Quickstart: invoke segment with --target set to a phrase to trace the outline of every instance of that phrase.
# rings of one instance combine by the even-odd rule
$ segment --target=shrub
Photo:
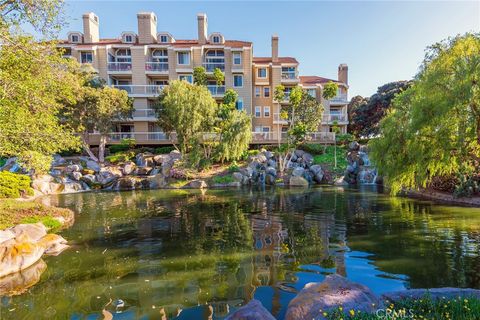
[[[114,154],[119,152],[123,152],[125,151],[134,149],[136,145],[136,140],[131,138],[126,138],[121,140],[120,144],[116,145],[111,145],[109,148],[110,153]]]
[[[237,161],[233,161],[228,168],[228,171],[232,173],[234,172],[238,172],[239,171],[239,167],[237,163],[235,162]]]
[[[351,134],[345,133],[347,134],[340,134],[336,135],[336,141],[340,144],[347,144],[355,140],[355,137]]]
[[[0,167],[3,167],[6,163],[7,159],[4,158],[0,158]]]
[[[2,171],[0,174],[0,198],[17,198],[24,195],[33,195],[33,190],[30,185],[31,181],[30,177],[25,175],[17,174],[6,171]]]
[[[323,154],[325,153],[325,146],[321,144],[317,144],[311,143],[313,144],[303,144],[298,147],[298,149],[305,151],[314,155]]]
[[[249,156],[252,156],[257,155],[261,152],[260,151],[256,149],[251,149],[253,150],[248,150],[242,154],[241,160],[242,159],[243,160],[247,160]]]
[[[29,224],[32,223],[42,222],[42,224],[44,224],[46,228],[55,230],[56,229],[60,228],[63,224],[58,220],[51,216],[31,216],[23,219],[22,219],[21,223]]]
[[[172,146],[164,146],[162,147],[155,148],[155,154],[167,154],[176,149]]]
[[[210,160],[204,158],[200,160],[198,164],[198,170],[201,171],[210,169],[212,164]]]
[[[117,164],[123,162],[125,162],[131,160],[135,157],[135,153],[132,151],[127,151],[129,152],[124,152],[115,154],[110,156],[105,157],[105,160],[113,164]]]
[[[221,184],[225,184],[230,183],[235,181],[235,179],[230,175],[226,175],[222,176],[216,176],[211,180],[215,183]]]

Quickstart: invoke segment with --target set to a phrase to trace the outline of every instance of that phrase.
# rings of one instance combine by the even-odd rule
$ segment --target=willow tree
[[[393,104],[393,108],[380,123],[380,137],[371,141],[372,159],[378,167],[380,173],[386,177],[392,193],[396,193],[404,188],[426,187],[433,177],[460,174],[471,174],[479,171],[480,145],[480,34],[466,34],[436,44],[428,48],[423,64],[411,87],[396,97]]]

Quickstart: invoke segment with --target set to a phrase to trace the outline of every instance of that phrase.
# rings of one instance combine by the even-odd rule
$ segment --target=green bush
[[[116,153],[116,154],[105,157],[105,160],[113,164],[117,164],[123,162],[129,161],[133,159],[135,157],[135,153],[133,151],[130,151],[126,152]]]
[[[136,145],[136,140],[131,138],[126,138],[121,140],[120,144],[116,145],[113,145],[109,146],[109,150],[111,154],[114,154],[119,152],[123,152],[134,149]]]
[[[318,144],[313,143],[309,144],[303,144],[298,147],[298,149],[302,150],[311,154],[314,155],[324,154],[325,152],[326,146],[321,144]]]
[[[3,167],[6,163],[7,159],[4,158],[0,158],[0,167]]]
[[[211,169],[212,165],[211,161],[208,159],[206,159],[204,158],[200,160],[198,164],[198,170],[201,171],[207,170]]]
[[[29,176],[19,174],[11,173],[7,171],[2,171],[0,174],[0,198],[17,198],[23,195],[33,195],[33,190],[30,185],[31,184],[31,180]]]
[[[55,230],[61,227],[63,225],[58,220],[51,216],[32,216],[22,219],[21,223],[27,224],[41,222],[45,225],[46,228]]]
[[[347,134],[340,134],[336,135],[336,141],[341,144],[347,144],[355,140],[355,137],[351,134],[345,133]]]
[[[167,154],[176,149],[172,146],[164,146],[162,147],[155,148],[155,154]]]
[[[239,171],[239,167],[237,163],[235,162],[237,161],[233,161],[228,168],[228,171],[232,173],[234,172],[238,172]]]
[[[216,176],[211,180],[215,183],[221,184],[225,184],[230,183],[235,181],[235,179],[230,175],[227,175],[223,176]]]

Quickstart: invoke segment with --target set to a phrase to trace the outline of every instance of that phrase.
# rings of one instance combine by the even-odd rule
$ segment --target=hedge
[[[7,171],[0,171],[0,198],[17,198],[24,195],[33,195],[33,190],[30,185],[31,181],[30,177],[26,175],[12,173]]]

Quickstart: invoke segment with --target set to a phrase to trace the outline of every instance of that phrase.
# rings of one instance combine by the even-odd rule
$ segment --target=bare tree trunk
[[[88,133],[86,134],[82,134],[81,138],[82,140],[82,146],[84,150],[89,156],[92,160],[98,162],[98,158],[94,155],[90,148],[89,144],[88,143],[85,135],[88,135]]]
[[[107,137],[106,136],[102,134],[100,137],[99,149],[98,156],[98,160],[100,163],[104,163],[105,147],[107,141]]]

